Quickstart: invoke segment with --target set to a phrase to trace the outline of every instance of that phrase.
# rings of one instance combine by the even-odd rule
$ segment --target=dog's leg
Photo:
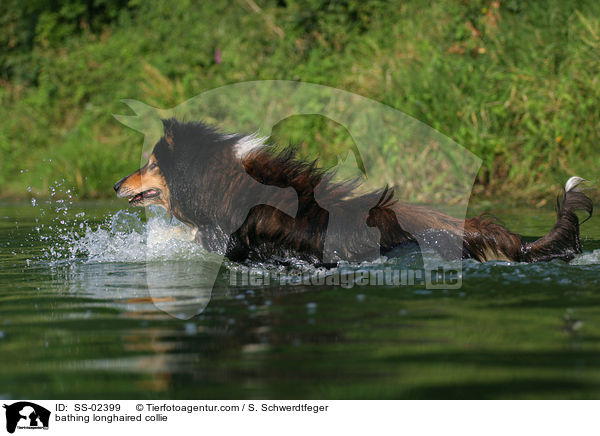
[[[245,260],[249,257],[250,249],[247,239],[244,236],[245,230],[243,225],[240,229],[230,236],[227,246],[225,256],[230,260],[236,262],[241,262]]]
[[[312,253],[316,250],[311,249],[314,244],[310,241],[297,240],[306,237],[309,232],[298,230],[298,224],[294,218],[280,210],[269,205],[259,205],[250,209],[249,213],[241,227],[231,235],[227,246],[226,255],[232,261],[243,261],[250,257],[255,257],[261,260],[265,260],[277,256],[296,255],[300,253]]]

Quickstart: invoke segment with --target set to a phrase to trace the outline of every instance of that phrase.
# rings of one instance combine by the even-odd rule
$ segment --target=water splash
[[[141,262],[175,260],[196,260],[206,253],[201,246],[193,241],[194,234],[190,228],[174,220],[170,220],[165,214],[154,211],[145,223],[139,212],[132,212],[125,210],[120,210],[109,217],[99,225],[94,225],[82,222],[69,231],[56,234],[58,240],[49,247],[49,260],[58,261],[72,261],[76,260],[89,263],[128,262]]]
[[[591,252],[585,252],[574,259],[571,263],[573,265],[596,265],[600,264],[600,249],[596,249]]]
[[[120,210],[109,215],[100,222],[95,221],[87,216],[85,211],[77,212],[73,201],[74,193],[63,180],[52,183],[48,191],[48,198],[43,200],[31,199],[31,205],[39,211],[39,215],[34,220],[34,230],[28,237],[31,246],[44,246],[39,259],[44,263],[55,265],[69,263],[80,263],[145,262],[175,260],[199,260],[206,253],[199,244],[193,242],[194,234],[190,228],[170,217],[159,207],[150,207],[146,214],[142,209],[130,210]]]

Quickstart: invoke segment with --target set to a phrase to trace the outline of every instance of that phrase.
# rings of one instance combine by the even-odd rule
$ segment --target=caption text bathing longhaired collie
[[[132,206],[160,205],[179,220],[197,229],[196,239],[208,249],[222,254],[235,261],[262,260],[294,256],[316,263],[322,263],[326,236],[337,242],[336,255],[339,260],[363,260],[361,251],[372,245],[372,230],[378,230],[377,245],[379,254],[385,254],[399,246],[427,242],[443,256],[449,247],[458,243],[462,257],[483,261],[496,259],[526,262],[544,261],[555,259],[570,260],[581,251],[577,209],[592,214],[592,201],[576,188],[584,180],[578,177],[569,178],[557,212],[557,222],[548,234],[533,242],[526,242],[493,219],[482,217],[460,220],[430,208],[396,201],[393,190],[387,188],[370,194],[354,195],[355,185],[351,183],[333,183],[328,173],[297,159],[292,151],[277,152],[262,140],[251,135],[225,135],[204,124],[164,119],[164,135],[157,143],[147,164],[114,185],[118,197],[128,197]],[[330,226],[330,213],[340,212],[346,222],[341,226]],[[367,210],[364,216],[343,212]],[[314,196],[318,187],[319,199]]]

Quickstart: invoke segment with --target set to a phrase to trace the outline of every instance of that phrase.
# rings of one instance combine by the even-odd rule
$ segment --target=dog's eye
[[[150,164],[149,169],[151,170],[155,170],[153,169],[157,168],[158,165],[155,163],[151,163],[153,164]]]

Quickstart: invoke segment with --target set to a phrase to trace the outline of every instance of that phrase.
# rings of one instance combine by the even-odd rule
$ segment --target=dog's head
[[[117,182],[113,187],[119,198],[129,198],[129,204],[133,206],[141,206],[158,205],[163,207],[170,212],[170,191],[160,167],[158,161],[153,153],[150,157],[148,162],[141,168]]]
[[[116,183],[114,188],[120,198],[128,198],[132,206],[160,205],[183,222],[188,222],[203,212],[197,205],[204,191],[217,189],[212,185],[206,187],[205,174],[216,176],[223,171],[223,162],[228,162],[223,153],[232,150],[233,145],[243,136],[239,135],[222,135],[214,128],[199,122],[180,122],[174,118],[163,120],[164,134],[155,145],[148,163],[138,170]],[[218,162],[213,164],[208,162]]]

